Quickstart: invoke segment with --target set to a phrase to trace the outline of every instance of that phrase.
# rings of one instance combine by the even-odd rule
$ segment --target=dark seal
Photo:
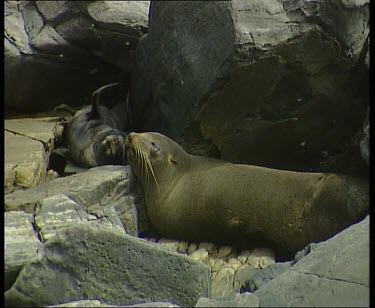
[[[76,112],[72,118],[66,123],[63,135],[64,143],[66,147],[59,148],[54,150],[54,154],[65,158],[80,166],[89,168],[102,165],[119,165],[124,164],[124,147],[126,135],[123,131],[124,127],[124,121],[119,116],[118,109],[105,106],[99,103],[101,96],[105,91],[123,86],[118,83],[113,83],[102,87],[93,92],[90,106],[87,106]],[[125,105],[125,101],[119,102]]]

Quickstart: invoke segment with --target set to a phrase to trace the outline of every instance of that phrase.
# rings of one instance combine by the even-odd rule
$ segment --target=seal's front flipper
[[[67,160],[70,160],[70,152],[68,148],[57,148],[52,150],[52,154],[63,158]]]

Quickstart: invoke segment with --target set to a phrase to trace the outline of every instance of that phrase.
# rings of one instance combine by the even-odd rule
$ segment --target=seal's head
[[[96,163],[95,161],[94,165],[106,165],[110,164],[115,165],[123,163],[124,153],[124,147],[126,135],[121,132],[113,129],[107,129],[97,134],[96,140],[92,143],[91,148],[91,156],[95,157]]]
[[[188,154],[184,151],[182,147],[172,140],[165,136],[155,132],[148,132],[144,133],[129,133],[125,143],[126,153],[127,159],[135,175],[141,182],[144,187],[150,188],[151,186],[155,186],[160,192],[160,183],[165,183],[170,181],[164,181],[171,178],[176,179],[181,171],[188,162]]]

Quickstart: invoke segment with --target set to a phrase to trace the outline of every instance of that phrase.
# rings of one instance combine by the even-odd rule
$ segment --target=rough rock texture
[[[250,293],[246,292],[241,294],[237,293],[230,297],[225,299],[226,300],[216,300],[208,298],[203,298],[205,297],[200,298],[196,304],[195,307],[259,307],[259,300],[257,297]]]
[[[135,56],[135,50],[139,39],[147,30],[148,11],[149,1],[72,1],[5,1],[4,43],[5,47],[4,63],[5,67],[5,106],[7,115],[14,112],[34,112],[65,103],[71,105],[84,105],[93,91],[104,84],[119,81],[128,82],[128,76],[133,67]]]
[[[5,290],[9,289],[12,285],[17,277],[23,265],[30,260],[38,257],[42,244],[38,237],[38,233],[34,230],[33,223],[34,219],[33,214],[28,214],[21,211],[15,211],[11,212],[5,212],[4,217],[5,222],[4,237],[4,274]]]
[[[49,165],[49,157],[55,142],[54,127],[55,129],[58,118],[48,117],[42,118],[30,118],[5,120],[5,169],[5,194],[21,188],[23,189],[37,186],[47,181],[47,172]]]
[[[290,270],[285,272],[266,284],[262,286],[254,293],[259,299],[260,307],[279,306],[347,306],[351,307],[360,306],[369,306],[369,297],[370,293],[369,282],[369,215],[363,221],[348,228],[331,239],[321,243],[306,256],[297,262]]]
[[[16,191],[5,196],[5,211],[16,210],[23,210],[26,212],[33,213],[35,208],[39,202],[48,197],[64,194],[85,207],[99,203],[103,205],[107,204],[120,194],[125,195],[128,193],[131,185],[131,172],[129,166],[112,166],[111,165],[92,168],[87,171],[72,175],[67,177],[59,178],[53,181],[45,183],[37,187],[29,189],[26,191]]]
[[[225,160],[291,170],[310,171],[328,171],[360,173],[367,167],[360,157],[358,142],[354,137],[361,129],[368,102],[368,71],[364,63],[368,45],[367,40],[369,32],[369,1],[339,0],[326,1],[272,0],[250,1],[235,0],[231,1],[151,1],[148,33],[140,41],[137,51],[137,67],[131,87],[131,102],[138,129],[145,131],[159,131],[173,138],[187,148],[191,153],[220,157]]]
[[[80,300],[82,301],[77,301],[63,304],[59,305],[47,306],[48,307],[181,307],[179,306],[171,303],[165,302],[153,302],[138,304],[121,306],[115,305],[109,305],[101,302],[97,300]]]
[[[83,207],[66,196],[62,194],[63,195],[52,196],[41,201],[37,206],[35,218],[35,225],[43,241],[44,242],[49,240],[50,238],[66,229],[71,225],[84,221],[96,220],[101,223],[114,227],[120,232],[125,232],[124,228],[113,206],[97,206],[97,210],[94,212],[93,210],[86,212]]]
[[[86,299],[98,299],[106,303],[116,305],[123,305],[154,301],[166,301],[180,305],[193,306],[200,297],[209,296],[209,273],[207,268],[202,264],[180,254],[172,253],[160,248],[157,244],[153,244],[119,232],[113,228],[95,223],[83,222],[70,227],[44,244],[43,259],[25,264],[12,288],[5,293],[5,301],[7,305],[48,305]]]
[[[119,232],[138,235],[138,223],[136,206],[134,202],[134,197],[130,191],[131,183],[129,167],[121,166],[103,166],[88,171],[58,179],[28,190],[20,191],[6,195],[5,208],[5,239],[6,253],[5,264],[6,288],[10,287],[14,281],[21,267],[30,259],[36,255],[39,248],[39,241],[44,243],[70,226],[82,221],[96,221],[101,224],[113,227]],[[19,210],[29,211],[28,213]]]
[[[247,267],[243,267],[237,271],[236,275],[236,279],[235,283],[234,290],[238,292],[253,292],[259,289],[263,285],[275,278],[287,270],[291,269],[291,262],[284,262],[282,263],[276,263],[269,266],[263,269],[259,269],[248,266]]]

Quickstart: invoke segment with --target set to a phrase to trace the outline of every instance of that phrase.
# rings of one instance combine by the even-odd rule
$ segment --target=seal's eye
[[[152,143],[151,141],[151,151],[150,151],[152,155],[157,156],[160,154],[160,150],[153,141]]]

